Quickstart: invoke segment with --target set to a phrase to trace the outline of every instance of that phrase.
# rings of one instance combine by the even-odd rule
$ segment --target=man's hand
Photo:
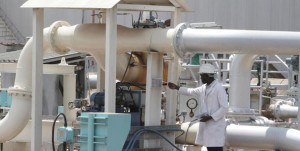
[[[206,122],[212,119],[212,117],[210,116],[202,116],[200,120],[200,122]]]
[[[171,89],[175,89],[179,90],[180,87],[177,85],[173,83],[169,82],[168,85],[169,88]]]

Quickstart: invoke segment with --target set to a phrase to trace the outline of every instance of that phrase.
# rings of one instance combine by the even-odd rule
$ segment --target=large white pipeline
[[[177,33],[179,38],[178,43],[177,51],[179,51],[183,54],[202,51],[209,52],[221,53],[244,54],[299,54],[300,43],[299,42],[300,36],[299,32],[272,31],[266,31],[244,30],[235,30],[213,29],[197,29],[197,30],[189,28],[186,29],[182,28],[181,32]]]
[[[234,125],[232,124],[226,127],[226,146],[230,146],[230,148],[256,149],[271,150],[282,150],[295,151],[299,151],[300,147],[300,142],[299,144],[300,136],[300,131],[294,129],[280,128],[269,127],[253,126],[248,126]]]
[[[280,128],[271,127],[255,126],[250,126],[230,124],[226,128],[226,146],[230,148],[246,149],[261,150],[259,149],[268,150],[279,150],[298,151],[300,147],[300,131],[294,129]],[[190,125],[187,123],[182,124],[181,128],[186,132],[185,134],[176,139],[176,143],[183,144],[195,144],[196,133],[197,133],[200,122],[197,122]]]
[[[117,51],[120,53],[131,51],[146,52],[156,51],[164,53],[169,53],[175,50],[180,57],[187,53],[202,52],[238,53],[259,54],[299,54],[300,42],[300,33],[294,32],[255,31],[226,30],[206,29],[191,29],[185,24],[180,24],[174,29],[134,29],[118,26]],[[76,51],[93,55],[100,66],[104,67],[103,55],[105,51],[105,25],[97,24],[78,25],[70,26],[64,22],[57,22],[52,24],[49,30],[44,29],[44,51],[49,48],[58,53],[63,54],[67,52],[71,49]],[[11,110],[5,118],[0,122],[0,143],[9,140],[19,133],[25,126],[30,116],[30,100],[24,96],[31,96],[31,55],[32,53],[31,42],[28,42],[21,53],[18,65],[15,86],[9,90],[13,97],[13,102]]]

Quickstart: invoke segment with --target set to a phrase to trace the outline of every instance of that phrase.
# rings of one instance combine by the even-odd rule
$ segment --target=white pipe
[[[197,52],[202,51],[207,52],[224,53],[241,54],[239,53],[248,54],[299,54],[300,42],[299,44],[300,37],[300,33],[298,32],[269,31],[241,30],[235,30],[213,29],[194,29],[188,28],[182,31],[182,42],[180,46],[182,47],[183,54],[186,52]]]
[[[64,91],[63,97],[64,113],[67,118],[68,122],[69,121],[75,122],[76,120],[76,114],[77,110],[73,109],[70,109],[68,106],[69,103],[74,101],[76,98],[76,74],[67,74],[69,75],[64,75],[63,81],[63,85]]]
[[[298,151],[300,147],[300,131],[294,129],[280,128],[271,127],[249,126],[244,126],[234,125],[232,124],[226,127],[226,145],[231,147],[232,148],[256,149],[271,150],[281,150]]]
[[[230,93],[229,97],[230,103],[229,101],[230,107],[230,112],[240,112],[238,113],[245,112],[250,112],[250,84],[251,68],[255,60],[258,56],[259,55],[243,54],[241,55],[235,55],[233,59],[231,64],[230,77]]]
[[[100,55],[105,53],[105,25],[101,24],[85,24],[83,25],[78,25],[67,27],[66,26],[58,28],[57,32],[54,36],[55,42],[52,44],[59,50],[55,52],[60,52],[60,50],[67,50],[72,49],[78,51],[78,52],[89,53],[97,51]],[[118,53],[122,53],[134,51],[137,52],[142,52],[157,51],[166,53],[173,52],[172,40],[173,40],[173,29],[137,29],[127,28],[122,26],[118,26],[117,50]]]
[[[0,142],[4,142],[10,140],[19,134],[23,129],[26,125],[30,117],[31,111],[31,101],[32,81],[31,77],[32,73],[32,37],[26,44],[21,53],[18,62],[17,66],[15,82],[14,86],[9,88],[8,91],[9,94],[12,95],[12,104],[9,113],[5,117],[5,118],[0,121]],[[49,42],[48,36],[49,32],[49,27],[44,30],[44,52],[48,51],[50,47]]]
[[[89,86],[89,89],[96,89],[97,87],[97,75],[93,74],[88,74],[87,77],[88,82]]]
[[[272,112],[275,117],[278,118],[297,118],[298,112],[298,106],[293,106],[286,104],[276,103],[274,106],[273,112]]]
[[[173,29],[137,29],[127,28],[122,26],[118,26],[117,51],[117,78],[121,80],[123,71],[126,69],[127,63],[129,59],[129,55],[123,53],[130,52],[144,52],[157,51],[165,53],[173,52],[172,40],[174,35]],[[86,24],[82,25],[77,25],[69,27],[65,26],[58,28],[57,33],[55,33],[53,39],[55,39],[52,44],[54,49],[57,53],[63,53],[71,49],[83,53],[88,53],[92,55],[95,59],[100,67],[104,70],[105,62],[105,24]],[[136,66],[138,67],[131,68],[128,72],[126,77],[126,81],[132,82],[135,81],[141,81],[141,77],[138,73],[144,72],[146,71],[144,67]]]
[[[294,129],[280,128],[271,127],[253,126],[246,126],[230,124],[226,129],[226,146],[231,148],[250,149],[254,149],[273,150],[277,149],[294,151],[298,151],[300,147],[300,131]],[[184,123],[181,127],[186,133],[178,138],[176,139],[176,143],[183,144],[188,144],[195,145],[195,141],[197,132],[199,127],[199,122],[191,124],[188,132],[187,129],[190,123]]]

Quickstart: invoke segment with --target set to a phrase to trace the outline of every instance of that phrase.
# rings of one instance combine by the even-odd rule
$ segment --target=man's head
[[[205,83],[209,84],[214,81],[215,71],[215,69],[213,65],[209,64],[202,64],[200,67],[199,71],[201,78],[202,83],[207,84]]]

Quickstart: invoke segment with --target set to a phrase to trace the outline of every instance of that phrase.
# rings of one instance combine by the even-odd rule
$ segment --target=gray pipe
[[[232,124],[226,127],[226,145],[232,148],[254,149],[273,150],[274,150],[300,151],[300,131],[294,129],[280,128],[270,127],[250,126],[246,126],[234,125]]]
[[[261,150],[259,149],[266,150],[275,150],[296,151],[300,151],[300,131],[294,129],[280,128],[273,127],[253,126],[248,126],[231,124],[226,127],[226,146],[232,148],[246,149]],[[185,132],[185,134],[176,139],[176,143],[181,144],[186,144],[195,145],[195,140],[196,136],[199,126],[199,122],[191,124],[189,123],[183,123],[181,127]]]
[[[273,115],[277,118],[283,119],[288,118],[297,118],[298,110],[298,106],[292,106],[287,104],[277,103],[274,106],[273,111]]]
[[[176,32],[173,44],[178,55],[182,56],[188,55],[192,53],[207,52],[212,53],[220,53],[243,54],[295,54],[300,54],[300,33],[298,32],[269,31],[242,30],[211,29],[198,29],[188,28],[188,25],[183,23],[178,25],[175,29]]]

